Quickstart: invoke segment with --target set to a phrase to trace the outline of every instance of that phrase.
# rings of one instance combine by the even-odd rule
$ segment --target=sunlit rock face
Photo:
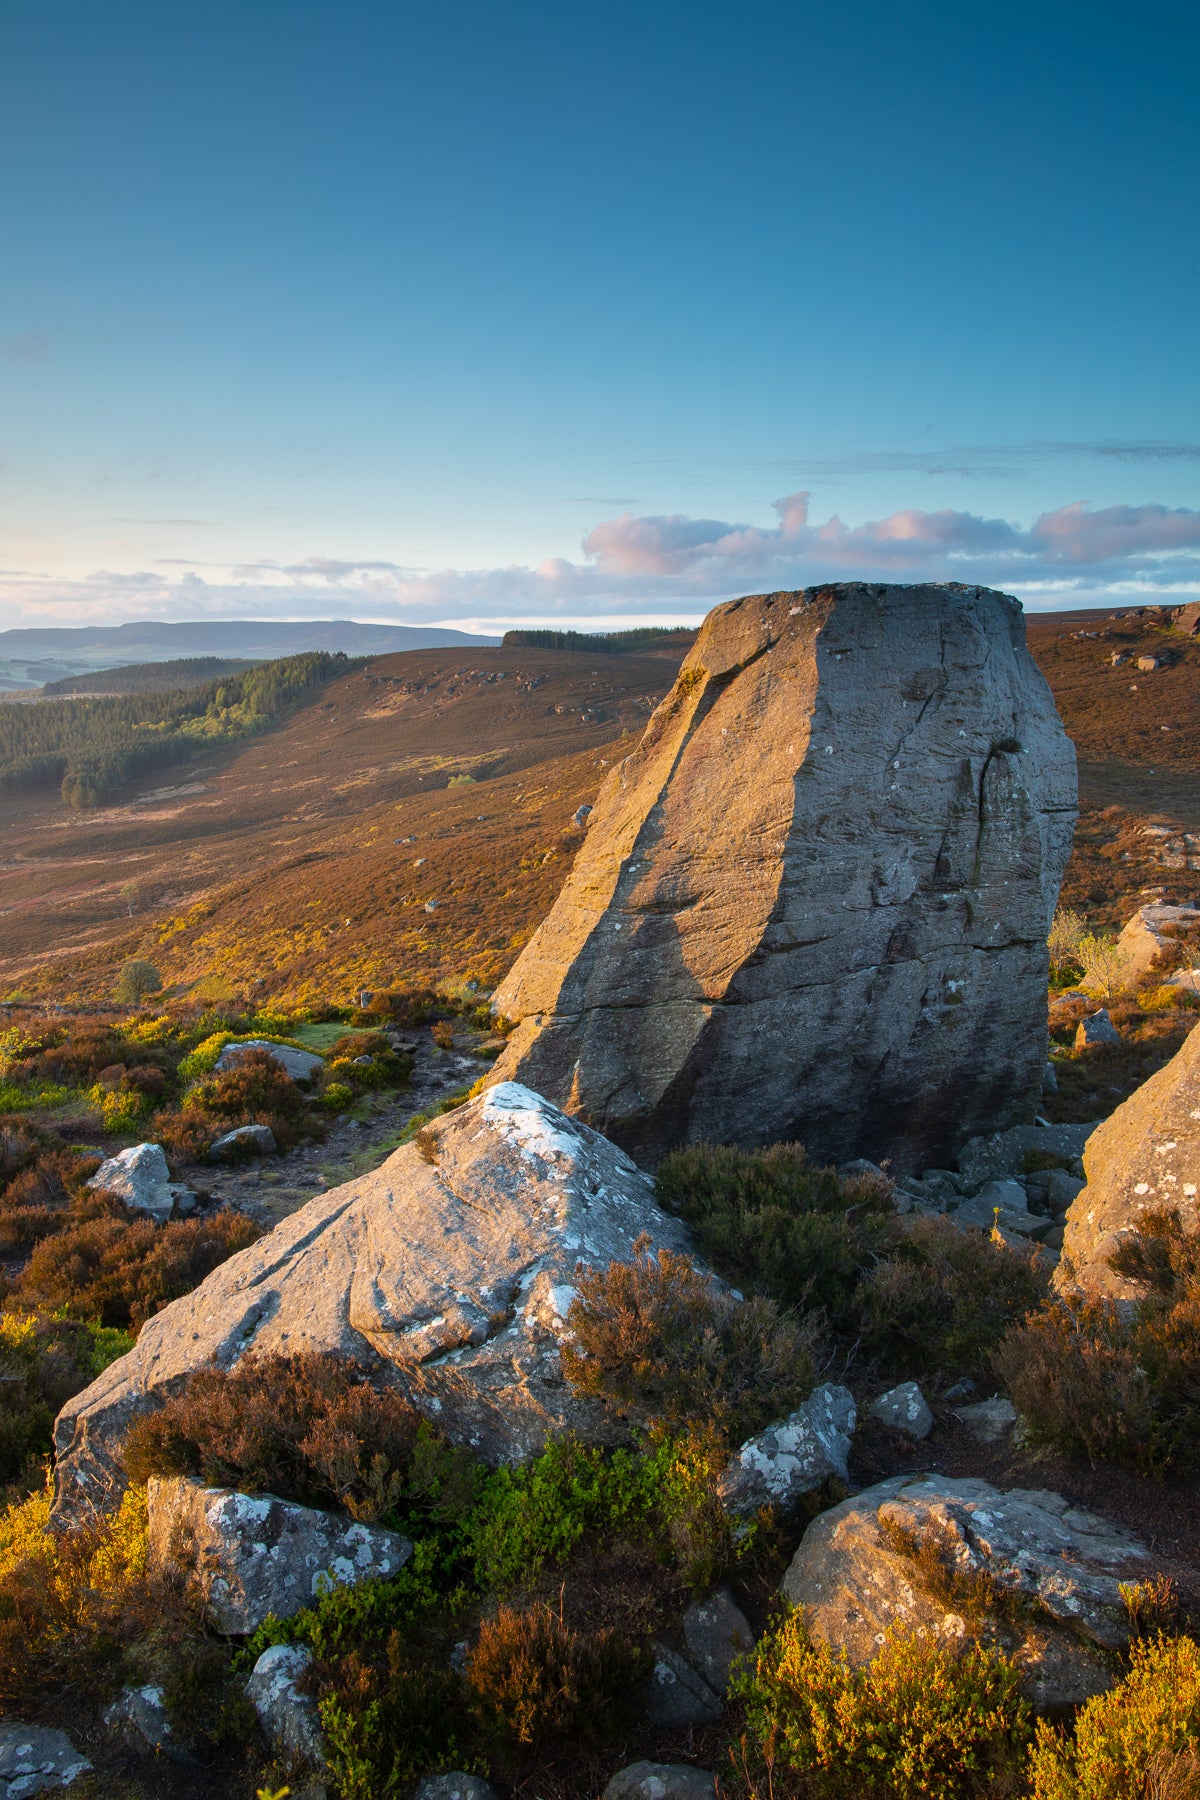
[[[589,821],[589,833],[558,901],[495,995],[496,1011],[518,1022],[496,1075],[528,1083],[650,1163],[676,1145],[703,1140],[750,1144],[800,1138],[818,1158],[889,1155],[898,1169],[946,1160],[966,1137],[1034,1117],[1046,1050],[1046,935],[1070,847],[1076,806],[1075,759],[1046,684],[1026,649],[1020,604],[999,592],[956,584],[900,586],[851,583],[747,598],[714,609],[638,748],[608,776]]]

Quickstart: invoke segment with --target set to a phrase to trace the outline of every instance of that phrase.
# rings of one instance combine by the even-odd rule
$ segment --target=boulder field
[[[117,1452],[131,1421],[175,1393],[193,1370],[211,1364],[229,1369],[247,1354],[321,1352],[354,1361],[377,1383],[401,1382],[412,1401],[456,1439],[492,1461],[515,1461],[537,1451],[552,1433],[571,1428],[596,1439],[608,1429],[600,1404],[576,1398],[563,1379],[558,1351],[578,1266],[630,1260],[643,1233],[653,1249],[689,1250],[689,1229],[657,1207],[651,1180],[616,1146],[523,1087],[505,1083],[436,1121],[374,1171],[317,1197],[146,1323],[134,1348],[65,1406],[56,1423],[56,1520],[65,1523],[112,1504],[125,1484]]]
[[[993,590],[961,585],[894,586],[851,583],[745,598],[714,609],[635,751],[609,774],[588,821],[588,834],[556,903],[494,996],[495,1010],[516,1023],[496,1076],[530,1085],[651,1164],[680,1143],[804,1141],[816,1161],[888,1156],[899,1171],[946,1163],[966,1138],[1033,1119],[1046,1061],[1046,936],[1071,843],[1076,806],[1075,759],[1047,686],[1026,649],[1020,604]]]

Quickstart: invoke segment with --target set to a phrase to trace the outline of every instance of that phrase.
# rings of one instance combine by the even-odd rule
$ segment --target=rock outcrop
[[[181,1570],[203,1598],[206,1615],[219,1632],[248,1635],[270,1616],[288,1618],[333,1588],[396,1575],[412,1554],[412,1542],[392,1531],[279,1499],[271,1494],[249,1494],[205,1486],[187,1477],[151,1478],[147,1487],[149,1564],[167,1570]]]
[[[1122,961],[1123,978],[1131,982],[1140,981],[1150,974],[1155,959],[1173,945],[1164,927],[1194,927],[1200,923],[1200,910],[1192,906],[1176,905],[1165,902],[1152,902],[1141,907],[1121,930],[1118,940]]]
[[[1086,1184],[1067,1210],[1062,1260],[1055,1279],[1063,1290],[1081,1288],[1094,1295],[1126,1300],[1141,1297],[1138,1286],[1109,1267],[1109,1259],[1123,1240],[1138,1233],[1140,1220],[1149,1208],[1176,1210],[1186,1230],[1200,1231],[1200,1028],[1194,1028],[1177,1054],[1092,1132],[1083,1154]]]
[[[373,1172],[317,1197],[145,1324],[134,1349],[65,1406],[56,1424],[56,1519],[64,1522],[111,1503],[123,1486],[118,1447],[133,1418],[162,1404],[197,1367],[234,1365],[249,1352],[320,1352],[350,1359],[381,1383],[400,1383],[420,1408],[452,1436],[492,1460],[513,1461],[533,1453],[556,1431],[572,1427],[593,1438],[608,1429],[599,1403],[575,1399],[563,1379],[558,1351],[579,1262],[600,1267],[629,1257],[643,1232],[655,1247],[689,1250],[688,1228],[657,1208],[651,1181],[616,1146],[522,1087],[506,1083],[434,1122]]]
[[[802,1140],[823,1161],[886,1154],[898,1170],[947,1160],[966,1137],[1033,1118],[1045,1063],[1046,935],[1071,841],[1076,795],[1074,757],[1046,684],[1026,649],[1019,604],[980,587],[840,585],[741,599],[713,610],[638,748],[605,780],[572,871],[553,909],[493,997],[496,1011],[517,1022],[496,1074],[531,1085],[651,1163],[679,1143]]]
[[[852,1664],[863,1664],[874,1655],[890,1627],[958,1640],[974,1631],[1005,1645],[1022,1668],[1024,1688],[1039,1705],[1068,1705],[1110,1686],[1115,1675],[1104,1653],[1127,1643],[1131,1628],[1119,1583],[1143,1580],[1154,1571],[1144,1548],[1118,1528],[1049,1491],[999,1490],[983,1480],[901,1476],[875,1485],[819,1516],[809,1525],[781,1585],[785,1597],[804,1608],[806,1625],[815,1639],[845,1652]],[[949,1577],[944,1583],[930,1583],[918,1557],[922,1544],[935,1549]],[[988,1590],[1017,1600],[1016,1607],[988,1604]]]

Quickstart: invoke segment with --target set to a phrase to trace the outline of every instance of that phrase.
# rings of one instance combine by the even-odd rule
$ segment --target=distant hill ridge
[[[253,658],[276,657],[311,650],[342,651],[350,655],[374,655],[406,650],[472,644],[492,644],[499,640],[446,628],[380,624],[350,620],[290,621],[221,619],[184,621],[137,621],[116,626],[24,627],[0,631],[0,661],[50,655],[81,657],[91,662],[99,651],[112,661],[159,661],[194,654],[238,655]]]
[[[202,684],[240,673],[256,665],[254,659],[235,659],[212,657],[189,658],[119,665],[45,683],[41,691],[44,698],[90,695],[108,696],[179,689]]]

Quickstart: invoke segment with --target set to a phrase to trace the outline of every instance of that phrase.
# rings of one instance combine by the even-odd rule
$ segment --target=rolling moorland
[[[0,1711],[65,1732],[95,1766],[72,1785],[83,1800],[407,1797],[423,1773],[464,1769],[525,1800],[588,1800],[635,1758],[713,1770],[734,1800],[1188,1800],[1200,1795],[1200,1507],[1197,1503],[1199,1277],[1194,1251],[1166,1219],[1147,1251],[1151,1296],[1135,1310],[1063,1305],[1047,1288],[1065,1200],[1082,1186],[1074,1140],[1048,1138],[1015,1169],[1040,1212],[1032,1238],[959,1229],[930,1200],[930,1186],[810,1167],[800,1150],[677,1152],[656,1170],[658,1205],[690,1224],[697,1255],[750,1298],[739,1310],[661,1245],[578,1284],[563,1369],[573,1404],[601,1409],[609,1449],[567,1439],[514,1474],[473,1457],[341,1367],[285,1356],[193,1381],[129,1440],[130,1490],[118,1513],[59,1539],[48,1535],[43,1469],[53,1412],[132,1346],[149,1320],[316,1193],[375,1168],[400,1143],[426,1180],[453,1141],[453,1119],[503,1043],[484,999],[551,905],[587,829],[576,817],[672,682],[688,636],[620,656],[515,645],[375,657],[298,696],[250,735],[213,739],[183,770],[127,783],[114,803],[73,807],[52,790],[5,797],[0,935],[0,1481]],[[1200,888],[1200,646],[1152,617],[1035,616],[1028,635],[1080,757],[1081,816],[1051,956],[1049,1121],[1102,1119],[1178,1051],[1196,1017],[1194,996],[1165,977],[1197,956],[1186,935],[1134,982],[1113,969],[1105,998],[1117,1041],[1081,1049],[1083,930],[1103,938],[1148,898],[1191,902]],[[876,1482],[929,1472],[1068,1503],[1086,1562],[1089,1507],[1148,1545],[1150,1557],[1082,1634],[957,1551],[948,1527],[915,1513],[871,1527],[878,1557],[963,1627],[960,1648],[902,1636],[853,1673],[821,1649],[774,1597],[806,1522]],[[403,1532],[416,1547],[404,1570],[247,1632],[225,1630],[204,1599],[147,1561],[146,1478],[182,1475],[277,1495]],[[732,1450],[820,1384],[845,1383],[860,1412],[845,1483],[834,1469],[790,1511],[760,1508],[746,1530],[717,1501]],[[702,1663],[694,1604],[713,1597],[760,1642],[720,1709],[656,1717],[636,1706],[663,1639]],[[284,1745],[266,1746],[242,1692],[258,1654],[286,1643],[309,1658],[301,1686],[319,1711],[329,1768],[317,1780]],[[117,1148],[157,1141],[195,1202],[162,1223],[85,1184]],[[871,1407],[905,1380],[921,1382],[933,1435],[920,1442]],[[292,1081],[266,1052],[221,1056],[247,1036],[320,1053],[312,1081]],[[998,1391],[1015,1399],[1025,1435],[984,1430],[959,1408]],[[210,1161],[220,1135],[250,1125],[271,1130],[279,1155]],[[158,1692],[171,1727],[104,1721],[114,1698]],[[627,1785],[609,1800],[649,1800],[661,1790]],[[700,1800],[704,1781],[662,1795]]]

